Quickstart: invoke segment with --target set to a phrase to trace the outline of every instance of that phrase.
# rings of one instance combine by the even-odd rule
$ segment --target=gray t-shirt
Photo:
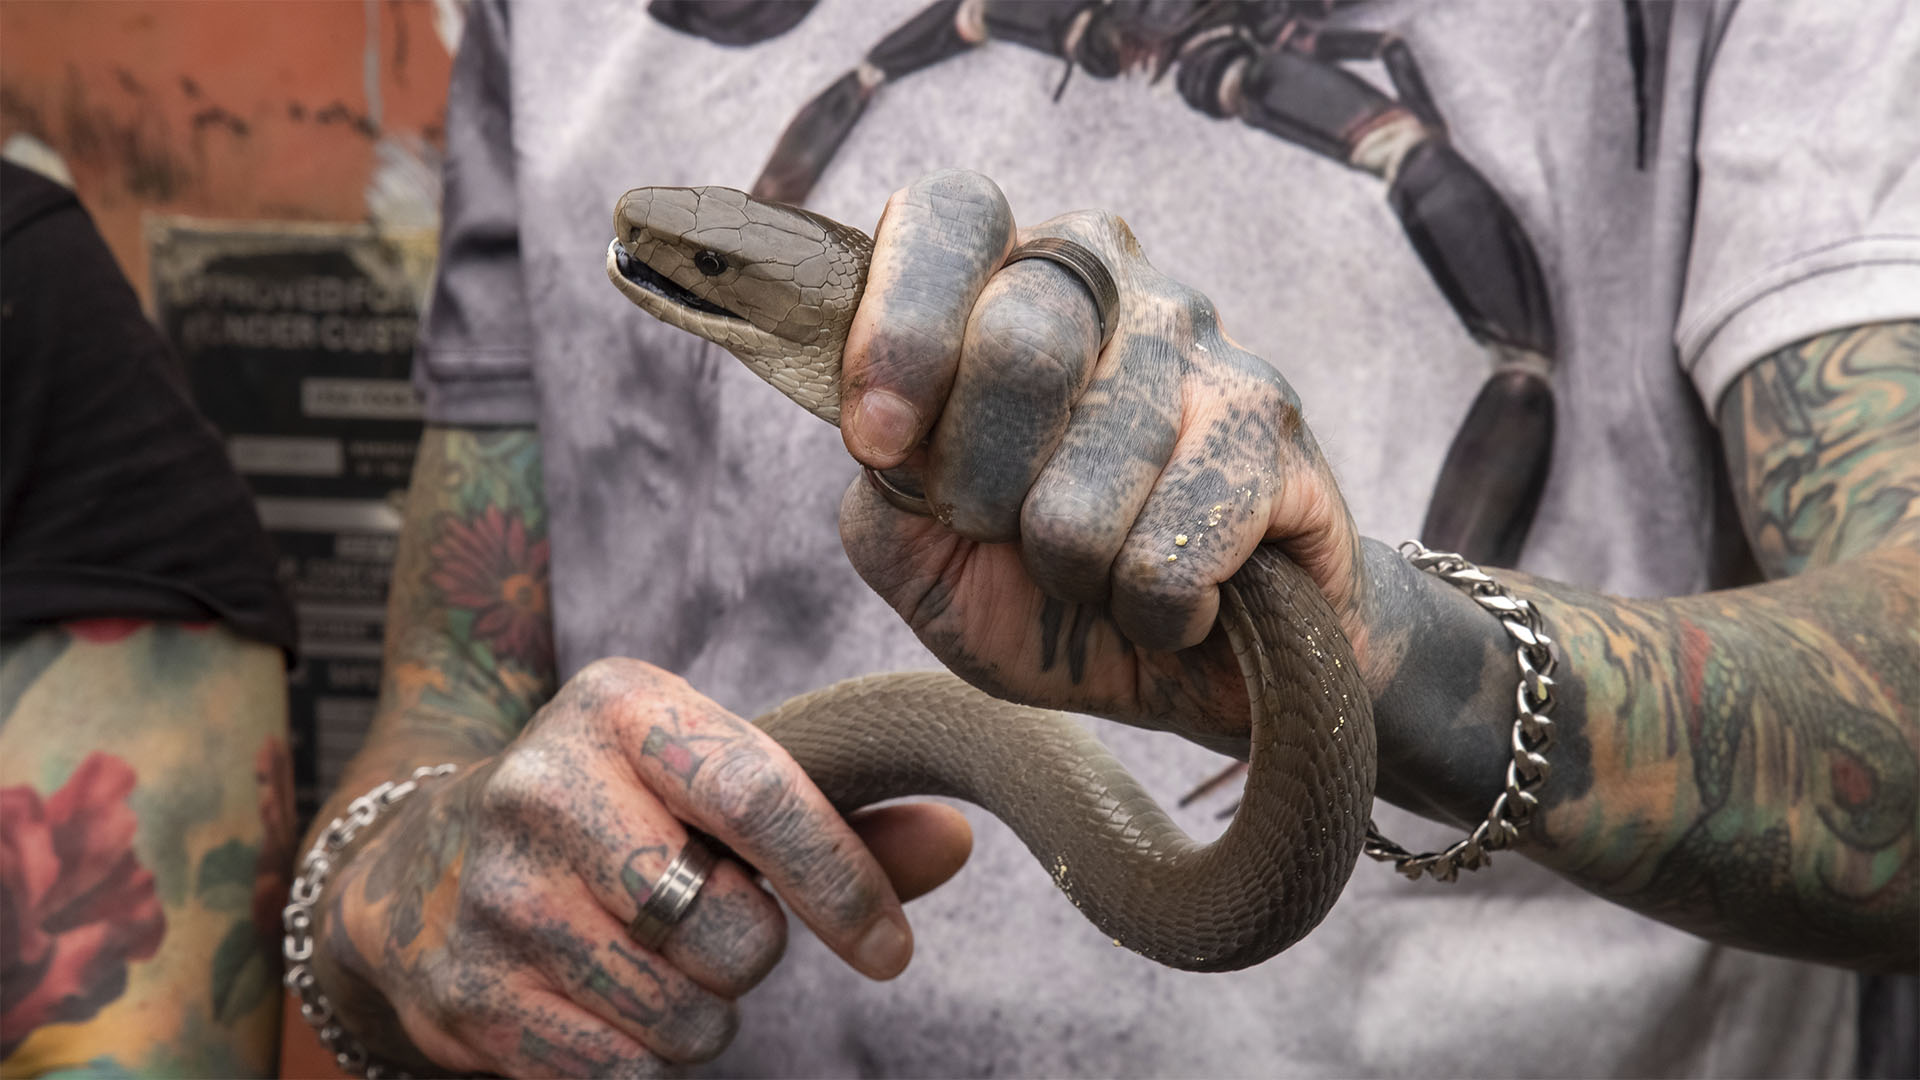
[[[628,0],[514,7],[475,6],[453,84],[443,265],[415,374],[435,422],[539,424],[545,453],[558,642],[563,673],[605,654],[649,659],[743,715],[849,675],[935,664],[896,616],[860,584],[838,547],[839,495],[856,471],[834,431],[792,406],[716,348],[647,319],[603,279],[613,200],[639,184],[752,184],[790,118],[921,5],[830,1],[808,12],[723,4],[684,32]],[[1556,317],[1559,418],[1552,475],[1521,564],[1535,572],[1631,596],[1695,593],[1719,581],[1731,533],[1709,408],[1748,361],[1792,341],[1851,324],[1920,315],[1920,132],[1908,116],[1920,43],[1920,4],[1839,5],[1361,3],[1295,29],[1390,31],[1409,46],[1460,153],[1490,179],[1537,248]],[[1458,886],[1410,883],[1368,863],[1320,929],[1267,965],[1227,976],[1174,973],[1113,947],[1066,902],[1010,832],[975,813],[976,854],[954,883],[909,907],[919,951],[895,983],[868,984],[798,929],[784,963],[745,1002],[742,1032],[715,1072],[785,1075],[1836,1075],[1852,1066],[1857,1002],[1851,974],[1718,947],[1624,911],[1512,856]],[[1023,223],[1093,205],[1125,216],[1156,265],[1210,295],[1235,338],[1277,366],[1296,387],[1363,532],[1389,540],[1416,534],[1443,452],[1489,366],[1390,210],[1383,181],[1318,151],[1188,106],[1173,75],[1072,76],[1041,38],[993,41],[879,86],[808,197],[814,210],[869,226],[891,191],[938,167],[971,167],[998,180]],[[1165,802],[1217,771],[1222,760],[1172,737],[1100,725],[1103,736]],[[1382,804],[1380,824],[1416,843],[1450,835]],[[1194,833],[1217,831],[1223,796],[1178,814]],[[1379,63],[1338,62],[1393,95]]]

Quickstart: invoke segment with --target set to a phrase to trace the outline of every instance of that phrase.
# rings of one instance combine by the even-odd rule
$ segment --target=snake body
[[[950,796],[978,804],[1013,829],[1073,903],[1114,942],[1174,968],[1204,971],[1236,970],[1269,959],[1317,926],[1340,893],[1359,855],[1373,795],[1376,750],[1368,696],[1335,615],[1311,578],[1275,550],[1262,547],[1222,588],[1221,617],[1249,688],[1252,721],[1244,796],[1234,820],[1215,842],[1200,845],[1187,836],[1097,740],[1070,716],[1001,702],[943,671],[855,678],[790,700],[757,720],[842,811],[909,794]],[[838,424],[840,355],[864,285],[872,241],[860,231],[798,208],[757,200],[737,190],[710,188],[636,188],[619,201],[607,271],[617,287],[648,313],[727,348],[764,379],[824,420]]]

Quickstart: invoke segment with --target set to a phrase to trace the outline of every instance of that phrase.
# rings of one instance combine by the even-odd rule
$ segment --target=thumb
[[[970,854],[973,839],[969,823],[958,810],[941,804],[917,803],[888,806],[859,811],[848,820],[885,872],[902,902],[916,898],[945,883],[962,867]]]

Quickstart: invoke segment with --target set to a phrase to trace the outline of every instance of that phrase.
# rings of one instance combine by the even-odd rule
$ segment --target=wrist
[[[417,1072],[433,1068],[408,1036],[393,1004],[395,990],[388,948],[419,933],[417,883],[387,881],[379,893],[396,893],[382,901],[369,898],[369,877],[392,878],[397,870],[412,876],[419,868],[391,846],[429,831],[436,801],[447,796],[463,777],[448,778],[456,766],[445,764],[435,767],[424,766],[378,784],[315,829],[313,844],[301,865],[286,913],[288,959],[295,961],[285,980],[301,1000],[303,1014],[346,1071],[387,1074],[394,1065]],[[392,923],[397,903],[414,911],[411,931]]]
[[[1512,758],[1513,693],[1518,675],[1511,642],[1500,621],[1452,585],[1415,567],[1396,548],[1368,538],[1361,543],[1368,586],[1361,612],[1371,644],[1361,672],[1372,695],[1379,757],[1378,796],[1394,805],[1452,825],[1468,826],[1484,818],[1488,804],[1504,788],[1507,766]]]

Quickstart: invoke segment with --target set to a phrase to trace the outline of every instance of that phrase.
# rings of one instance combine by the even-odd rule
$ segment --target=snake
[[[1373,795],[1377,762],[1370,699],[1336,615],[1313,580],[1273,545],[1261,545],[1221,588],[1220,618],[1248,689],[1251,718],[1243,796],[1226,830],[1209,843],[1194,841],[1080,720],[1069,715],[1002,701],[947,672],[886,673],[854,678],[788,700],[755,720],[842,813],[886,799],[937,795],[972,802],[1005,823],[1039,861],[1062,893],[1115,944],[1175,969],[1228,972],[1263,962],[1300,940],[1324,918],[1343,889],[1360,853]],[[815,213],[720,187],[644,187],[619,198],[606,269],[615,286],[646,313],[724,348],[787,397],[828,423],[839,423],[841,356],[867,277],[874,242],[865,233]]]

